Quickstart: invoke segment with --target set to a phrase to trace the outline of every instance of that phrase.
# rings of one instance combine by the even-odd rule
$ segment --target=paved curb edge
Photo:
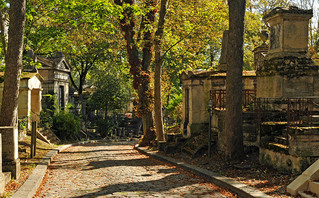
[[[27,198],[31,198],[33,197],[40,186],[42,181],[44,177],[48,166],[51,162],[54,156],[71,146],[79,145],[83,144],[96,142],[101,141],[101,142],[106,140],[89,140],[91,141],[86,141],[70,144],[64,145],[57,148],[53,149],[46,154],[46,156],[41,159],[39,163],[36,167],[37,168],[33,169],[32,173],[29,177],[24,183],[12,196],[12,198],[20,198],[22,197]]]
[[[248,186],[244,184],[227,177],[219,175],[218,173],[214,173],[214,172],[191,165],[184,162],[173,159],[174,158],[164,156],[157,153],[153,151],[150,151],[144,148],[139,147],[135,147],[135,149],[142,153],[153,157],[158,159],[162,161],[168,162],[170,163],[197,174],[203,177],[207,180],[221,187],[228,189],[232,192],[237,194],[241,197],[250,198],[270,198],[272,197],[252,187]]]

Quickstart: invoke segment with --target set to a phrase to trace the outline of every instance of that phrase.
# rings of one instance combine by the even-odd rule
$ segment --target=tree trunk
[[[166,10],[167,12],[167,0],[161,0],[161,4],[160,13],[158,24],[158,28],[155,34],[155,67],[154,82],[155,96],[154,100],[155,118],[155,124],[156,128],[157,138],[158,141],[162,141],[165,139],[164,136],[163,118],[162,114],[162,110],[161,89],[161,84],[162,68],[163,58],[161,55],[161,46],[164,29]]]
[[[155,16],[157,11],[156,8],[156,0],[150,0],[145,2],[145,6],[148,10],[145,16],[145,21],[143,27],[142,33],[143,31],[143,40],[144,44],[143,49],[142,70],[141,81],[142,81],[141,88],[142,92],[141,92],[139,100],[142,105],[142,110],[144,113],[142,114],[143,124],[144,137],[140,142],[141,145],[150,145],[154,141],[156,137],[154,131],[154,125],[152,117],[152,105],[153,91],[150,85],[151,85],[150,68],[153,55],[154,40],[153,35],[154,35],[152,31],[149,27],[153,25],[155,21]]]
[[[141,146],[149,145],[155,138],[153,127],[152,112],[152,104],[153,94],[152,90],[150,86],[151,79],[150,74],[150,67],[152,59],[152,53],[154,44],[153,39],[153,33],[151,28],[148,28],[154,24],[156,13],[156,0],[150,0],[145,2],[145,7],[148,11],[144,17],[142,23],[140,32],[143,33],[143,58],[141,62],[139,55],[139,50],[135,36],[135,25],[134,14],[130,8],[124,8],[123,13],[123,18],[120,19],[120,23],[121,29],[124,33],[124,37],[126,41],[126,45],[129,61],[131,67],[130,72],[133,76],[133,87],[138,90],[139,103],[138,107],[138,111],[142,118],[143,122],[143,131],[144,135],[140,142]],[[131,5],[135,4],[133,0],[116,0],[114,1],[117,5],[121,6],[125,3]]]
[[[3,47],[2,46],[3,50],[3,54],[5,58],[6,54],[7,48],[7,33],[6,29],[7,21],[6,15],[5,15],[3,10],[1,11],[0,12],[0,24],[1,36],[1,40]]]
[[[228,43],[227,66],[226,89],[226,106],[225,129],[225,156],[227,160],[238,160],[242,159],[244,153],[243,146],[242,114],[242,87],[243,53],[244,25],[245,4],[245,0],[228,0],[229,10],[229,32]]]
[[[3,95],[1,108],[0,121],[0,126],[15,126],[17,122],[17,116],[18,100],[22,63],[23,41],[25,22],[25,11],[26,5],[25,0],[11,0],[10,3],[9,17],[10,21],[9,23],[8,44],[6,58],[6,67],[4,85]]]

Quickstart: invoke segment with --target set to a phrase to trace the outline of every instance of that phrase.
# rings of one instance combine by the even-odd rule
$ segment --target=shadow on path
[[[155,163],[153,159],[152,161],[150,158],[144,158],[140,159],[136,159],[118,160],[112,160],[94,161],[89,162],[88,167],[88,168],[84,170],[91,170],[103,168],[119,166],[155,166],[163,163],[157,162],[159,163]]]
[[[88,197],[109,196],[113,196],[119,197],[121,193],[124,197],[137,196],[150,196],[156,193],[163,193],[163,196],[166,197],[176,196],[183,197],[187,195],[198,196],[198,197],[212,195],[217,194],[219,198],[223,196],[219,193],[223,190],[216,187],[217,188],[208,187],[202,184],[206,182],[202,179],[195,179],[181,173],[175,169],[176,174],[172,174],[165,177],[157,180],[153,180],[127,183],[121,183],[105,186],[101,188],[96,189],[95,188],[96,192],[89,193],[79,196],[74,197],[72,198]],[[180,187],[185,187],[183,190],[179,189],[174,190],[170,192],[166,192],[174,188],[178,188]],[[150,175],[140,175],[140,177],[147,177]],[[199,184],[195,186],[189,186],[195,184]]]

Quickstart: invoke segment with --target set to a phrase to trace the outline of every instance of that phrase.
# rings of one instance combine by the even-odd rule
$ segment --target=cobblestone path
[[[144,155],[133,149],[133,143],[124,142],[120,143],[103,143],[93,143],[70,147],[56,156],[48,169],[44,180],[35,197],[190,197],[234,197],[230,193],[188,172],[176,167],[156,160]]]

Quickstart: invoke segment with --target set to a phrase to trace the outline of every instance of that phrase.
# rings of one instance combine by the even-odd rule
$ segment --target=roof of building
[[[68,63],[68,62],[65,57],[62,53],[63,52],[59,52],[56,57],[48,58],[40,56],[38,56],[36,57],[37,61],[41,63],[42,65],[42,67],[38,69],[46,69],[50,68],[53,69],[57,69],[62,70],[66,72],[70,72],[70,67]]]
[[[39,73],[22,72],[21,75],[21,79],[30,79],[34,77],[34,76],[38,77],[42,82],[43,78]],[[4,76],[4,72],[0,72],[0,77],[3,77]]]
[[[291,6],[287,7],[277,7],[271,10],[267,13],[265,14],[263,18],[264,20],[277,14],[294,14],[311,15],[312,17],[313,13],[313,10],[304,10],[299,8],[295,6]]]
[[[226,77],[226,72],[222,72],[210,70],[208,71],[185,71],[180,74],[180,79],[183,80],[198,78],[202,78],[217,77]],[[243,76],[246,77],[252,77],[256,76],[256,71],[254,70],[250,70],[252,71],[243,71]]]
[[[44,80],[42,76],[38,73],[24,72],[22,72],[21,75],[21,79],[30,79],[34,77],[35,76],[42,82]],[[3,76],[4,78],[4,72],[0,72],[0,83],[3,83],[4,79]]]

